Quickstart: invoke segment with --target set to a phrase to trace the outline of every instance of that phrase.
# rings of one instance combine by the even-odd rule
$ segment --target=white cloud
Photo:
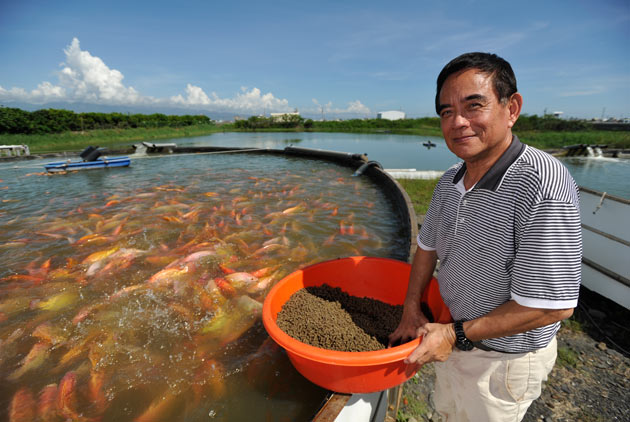
[[[66,59],[58,73],[59,83],[55,85],[47,81],[40,83],[36,89],[30,91],[17,87],[6,89],[0,86],[0,100],[40,104],[54,101],[81,102],[112,105],[153,105],[187,107],[212,111],[230,111],[242,113],[278,112],[292,110],[287,99],[276,98],[272,93],[263,93],[257,88],[248,89],[244,87],[233,98],[221,98],[214,91],[208,96],[200,86],[187,84],[184,95],[180,94],[167,98],[156,98],[142,95],[134,88],[123,83],[124,75],[118,70],[109,68],[101,59],[80,48],[80,44],[78,38],[73,38],[72,42],[64,51]]]
[[[371,114],[371,110],[366,106],[359,100],[349,102],[347,107],[345,108],[334,107],[332,102],[329,102],[322,106],[317,99],[312,99],[312,101],[317,107],[316,109],[308,110],[308,112],[315,113],[320,113],[323,109],[323,112],[329,115],[358,115],[365,116]]]
[[[347,107],[345,108],[334,107],[331,101],[323,105],[321,105],[317,99],[313,98],[311,101],[315,104],[316,108],[304,110],[306,113],[319,115],[319,113],[324,112],[328,116],[356,116],[365,117],[372,113],[369,107],[365,106],[361,101],[357,100],[349,102]]]
[[[66,59],[65,65],[59,73],[60,84],[67,90],[69,99],[81,101],[89,101],[108,104],[119,103],[135,104],[142,101],[141,95],[132,87],[125,87],[122,81],[124,77],[122,73],[115,69],[110,69],[100,58],[93,56],[87,51],[81,51],[78,38],[74,38],[70,46],[65,49]]]
[[[171,101],[176,104],[194,106],[205,105],[210,104],[210,100],[203,90],[199,87],[187,84],[186,91],[187,97],[185,98],[181,95],[171,97]]]
[[[370,109],[364,105],[358,100],[350,102],[348,108],[346,109],[348,113],[355,113],[360,114],[358,113],[365,114],[370,113]]]

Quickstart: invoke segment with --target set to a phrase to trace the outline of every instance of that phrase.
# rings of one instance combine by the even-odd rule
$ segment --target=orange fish
[[[165,266],[175,261],[179,258],[179,255],[163,255],[161,256],[157,255],[159,256],[150,256],[145,258],[145,261],[153,265],[156,265]]]
[[[225,279],[220,277],[214,278],[214,282],[224,296],[230,298],[235,296],[236,295],[236,291],[234,287]]]
[[[193,390],[196,402],[200,401],[206,393],[214,400],[220,399],[226,394],[225,378],[225,370],[219,362],[213,359],[205,359],[199,368],[198,368],[193,381]]]
[[[271,267],[264,267],[250,273],[252,275],[259,278],[264,276],[268,274],[273,268]]]
[[[14,274],[0,279],[0,281],[5,281],[10,282],[14,281],[21,282],[31,282],[37,284],[41,283],[43,281],[43,277],[39,277],[30,275],[22,274]]]
[[[58,393],[58,389],[57,384],[53,383],[45,386],[40,392],[37,406],[38,412],[39,420],[44,421],[54,421],[58,420],[60,416],[57,411],[57,404],[56,402]]]
[[[220,262],[219,267],[223,273],[227,275],[227,274],[231,274],[236,272],[236,271],[226,266],[225,264],[221,263]]]
[[[322,245],[327,246],[329,246],[333,244],[336,236],[337,235],[333,233],[333,234],[323,241]]]
[[[236,272],[225,276],[225,279],[229,282],[231,286],[237,289],[241,289],[246,288],[258,281],[258,278],[246,272]]]
[[[79,420],[80,415],[77,413],[76,409],[78,404],[78,400],[76,395],[77,377],[75,372],[69,371],[63,377],[59,384],[57,398],[57,407],[61,415],[66,418],[73,420]]]
[[[9,407],[9,422],[31,422],[35,420],[36,416],[35,412],[36,408],[36,402],[31,392],[26,387],[22,387],[14,394]]]
[[[172,216],[162,216],[161,218],[165,220],[165,221],[179,223],[183,223],[182,220],[176,217]]]
[[[174,417],[176,412],[182,404],[183,393],[176,394],[168,388],[167,390],[157,396],[144,412],[133,421],[136,422],[146,422],[167,421]]]
[[[78,245],[85,244],[100,244],[107,243],[111,242],[116,239],[114,236],[105,236],[96,233],[90,234],[82,237],[74,243]]]
[[[89,316],[96,310],[104,305],[105,304],[97,302],[85,306],[78,311],[78,312],[72,320],[72,323],[76,325],[84,320]]]
[[[226,301],[225,297],[217,285],[214,280],[209,280],[203,289],[195,284],[194,287],[198,294],[200,301],[201,306],[205,311],[210,312],[214,312],[218,307],[223,305]]]
[[[103,387],[105,383],[106,377],[106,373],[103,371],[98,371],[92,370],[90,373],[90,377],[88,385],[88,389],[90,401],[94,404],[96,408],[99,413],[103,412],[106,409],[108,400],[105,395]]]
[[[118,226],[116,226],[112,233],[112,236],[116,236],[119,235],[122,230],[123,227],[127,220],[128,219],[124,219]]]
[[[57,345],[62,343],[67,340],[67,335],[62,328],[55,327],[50,321],[46,321],[35,328],[32,334],[32,336],[52,345]]]
[[[48,357],[50,349],[50,345],[42,342],[34,345],[26,356],[22,360],[20,363],[20,367],[8,376],[7,379],[13,381],[17,380],[23,375],[28,372],[41,366]]]

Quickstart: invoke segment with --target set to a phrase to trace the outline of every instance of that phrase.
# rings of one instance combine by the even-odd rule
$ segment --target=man
[[[419,247],[414,257],[402,320],[390,339],[391,344],[424,335],[422,342],[405,360],[409,364],[436,362],[435,407],[446,421],[520,421],[533,400],[540,396],[542,383],[554,365],[556,357],[556,333],[562,320],[571,316],[578,300],[581,262],[581,235],[578,188],[565,167],[548,154],[521,143],[511,131],[521,112],[523,100],[516,87],[516,79],[509,63],[494,54],[470,53],[457,57],[445,66],[437,79],[436,108],[447,147],[464,161],[447,170],[438,183],[418,239]],[[441,294],[453,317],[454,324],[430,324],[418,305],[421,295],[440,260],[438,279]]]

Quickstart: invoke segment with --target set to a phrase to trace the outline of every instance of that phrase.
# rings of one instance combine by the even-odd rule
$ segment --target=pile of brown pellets
[[[320,286],[307,287],[296,291],[284,305],[278,314],[276,324],[288,335],[302,342],[313,346],[330,350],[352,352],[373,351],[387,348],[388,337],[396,328],[402,316],[403,305],[391,305],[371,298],[351,296],[340,289],[324,284]]]

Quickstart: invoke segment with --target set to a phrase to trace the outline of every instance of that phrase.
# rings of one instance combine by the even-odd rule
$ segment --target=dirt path
[[[629,311],[583,288],[580,297],[580,306],[576,310],[573,317],[564,323],[558,335],[558,358],[548,381],[544,384],[541,397],[533,403],[525,417],[523,422],[569,422],[578,421],[591,422],[630,421],[630,357],[627,353],[630,349],[630,336],[628,332]],[[404,422],[439,421],[432,404],[435,375],[433,364],[424,366],[418,374],[404,385],[403,397],[397,420]]]

